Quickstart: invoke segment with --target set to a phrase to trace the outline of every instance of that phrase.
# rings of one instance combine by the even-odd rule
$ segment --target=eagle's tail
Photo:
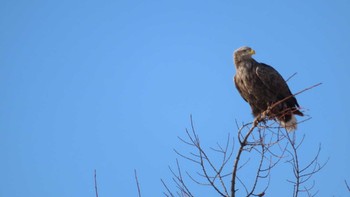
[[[294,115],[292,114],[290,119],[288,121],[284,120],[281,120],[279,121],[282,127],[287,128],[285,129],[289,132],[292,132],[296,130],[297,128],[297,121]]]

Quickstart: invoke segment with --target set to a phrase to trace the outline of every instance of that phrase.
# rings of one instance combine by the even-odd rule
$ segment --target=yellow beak
[[[251,55],[255,54],[255,50],[251,49],[250,53]]]

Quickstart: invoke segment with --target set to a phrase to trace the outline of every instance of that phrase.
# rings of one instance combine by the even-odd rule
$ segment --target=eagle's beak
[[[253,55],[255,54],[255,50],[251,49],[250,54]]]

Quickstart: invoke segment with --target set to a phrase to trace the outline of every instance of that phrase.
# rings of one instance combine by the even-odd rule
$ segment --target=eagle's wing
[[[245,90],[244,84],[240,83],[237,76],[235,74],[234,79],[234,83],[238,91],[242,97],[246,102],[248,102],[247,98],[248,94],[247,96],[247,90]]]
[[[277,95],[278,99],[284,99],[284,98],[292,95],[292,94],[287,84],[281,75],[272,67],[266,64],[261,63],[257,63],[259,64],[256,69],[256,73],[259,78],[263,83],[273,94]],[[291,99],[295,104],[295,105],[299,107],[298,103],[294,97],[291,97]]]

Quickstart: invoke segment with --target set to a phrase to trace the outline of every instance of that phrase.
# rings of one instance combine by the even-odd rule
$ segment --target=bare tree
[[[213,158],[209,156],[209,151],[201,144],[200,139],[195,129],[192,117],[190,118],[191,126],[190,130],[186,129],[186,138],[179,138],[181,142],[187,145],[191,148],[190,152],[186,154],[175,151],[180,157],[197,165],[199,170],[195,173],[191,173],[182,170],[178,160],[176,160],[176,170],[169,167],[173,177],[172,179],[177,188],[176,192],[172,192],[168,185],[162,180],[163,185],[166,189],[164,196],[175,196],[190,197],[194,196],[190,189],[190,184],[185,181],[189,180],[198,185],[212,188],[219,196],[227,197],[244,196],[264,196],[269,188],[271,177],[271,171],[280,163],[286,163],[290,164],[292,170],[293,178],[286,181],[293,185],[293,196],[296,197],[303,193],[309,196],[313,196],[318,193],[313,191],[315,183],[310,181],[313,175],[320,171],[327,162],[320,164],[319,157],[321,147],[320,145],[314,158],[304,166],[301,165],[298,154],[305,137],[304,135],[300,141],[296,140],[296,133],[290,133],[276,124],[276,121],[268,121],[275,118],[269,112],[282,100],[273,105],[252,122],[240,125],[236,123],[238,131],[237,138],[239,142],[236,155],[234,157],[234,140],[229,134],[224,145],[217,143],[215,147],[209,149],[215,153],[215,158],[221,156],[221,162],[216,164]],[[247,178],[241,176],[240,172],[244,168],[248,168],[248,164],[251,170],[255,170],[254,176]],[[317,84],[295,94],[296,95],[321,84]],[[243,159],[243,155],[252,157]],[[253,161],[255,166],[251,168]]]

